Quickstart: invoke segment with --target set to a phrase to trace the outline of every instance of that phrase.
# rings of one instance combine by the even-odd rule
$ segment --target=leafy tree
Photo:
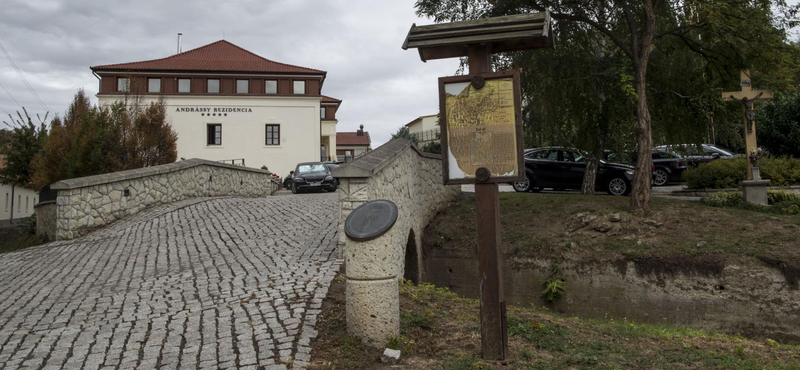
[[[12,132],[11,130],[1,129],[0,130],[0,147],[4,147],[10,145],[11,140]]]
[[[441,143],[438,141],[431,141],[423,146],[422,151],[425,152],[436,154],[441,154]]]
[[[783,61],[796,51],[786,45],[785,29],[794,25],[796,8],[787,7],[784,0],[774,2],[787,17],[781,18],[774,15],[771,8],[772,2],[765,0],[698,0],[689,2],[674,0],[618,0],[612,5],[600,0],[591,0],[579,2],[563,0],[418,0],[417,5],[419,15],[432,16],[438,22],[480,18],[490,16],[550,10],[554,22],[573,23],[578,27],[592,29],[606,36],[613,50],[624,57],[632,77],[631,81],[635,97],[635,119],[632,126],[637,146],[636,170],[631,197],[631,206],[636,213],[642,215],[649,213],[651,152],[653,144],[653,118],[648,97],[648,68],[652,52],[666,40],[673,39],[701,57],[705,63],[705,72],[714,78],[733,80],[741,67],[751,65],[757,70],[767,70],[768,65]]]
[[[130,133],[126,139],[125,146],[128,161],[127,168],[139,168],[174,162],[177,158],[177,135],[166,120],[166,104],[163,99],[156,102],[152,102],[140,115],[133,117]]]
[[[402,126],[404,127],[399,128],[396,133],[392,134],[391,137],[393,139],[401,138],[405,139],[410,140],[416,145],[418,144],[419,140],[416,136],[410,133],[408,127]]]
[[[756,117],[758,141],[759,145],[773,155],[780,156],[791,156],[800,159],[800,92],[777,93],[772,100],[762,106]]]
[[[98,107],[90,105],[85,93],[81,90],[75,96],[73,101],[63,119],[56,117],[51,124],[51,132],[42,155],[36,162],[35,183],[41,187],[59,180],[145,167],[174,162],[177,158],[177,136],[166,119],[166,104],[163,99],[146,105],[141,98],[134,97],[110,106]]]
[[[31,187],[32,171],[31,163],[41,153],[47,136],[47,131],[44,122],[47,118],[39,119],[39,125],[35,124],[25,108],[23,108],[23,113],[17,112],[17,119],[9,115],[10,122],[4,122],[13,129],[10,134],[10,139],[8,145],[0,146],[0,153],[5,155],[6,165],[0,171],[0,181],[4,184],[10,184]]]

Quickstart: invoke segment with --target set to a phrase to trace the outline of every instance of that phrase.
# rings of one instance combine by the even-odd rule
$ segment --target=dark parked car
[[[653,185],[657,186],[661,186],[673,181],[682,181],[682,173],[687,169],[687,164],[684,157],[673,151],[666,148],[657,148],[652,151],[652,160],[654,168]]]
[[[581,189],[586,166],[584,157],[576,149],[557,147],[546,147],[525,151],[526,180],[512,183],[515,190],[519,192],[531,191],[536,192],[540,191],[544,188],[567,189]],[[613,195],[625,195],[630,194],[634,171],[631,166],[600,161],[596,183],[599,190],[606,191]]]
[[[683,172],[686,170],[686,161],[684,157],[672,150],[670,150],[665,147],[661,147],[652,150],[652,184],[655,186],[661,186],[673,181],[681,181]],[[625,153],[621,155],[608,151],[604,156],[606,161],[616,163],[621,163],[631,165],[635,164],[636,153]]]
[[[730,151],[708,144],[703,144],[700,146],[689,144],[677,144],[675,145],[669,145],[659,146],[653,149],[660,150],[670,150],[680,155],[686,160],[686,164],[695,167],[700,164],[710,162],[717,159],[728,159],[743,156],[735,154]]]
[[[343,163],[344,162],[338,162],[331,161],[327,162],[323,162],[332,174],[332,171],[336,168],[340,167]],[[335,177],[336,186],[338,187],[339,183],[339,178],[337,178]]]
[[[336,181],[332,176],[330,171],[326,165],[320,162],[306,162],[297,165],[292,178],[292,185],[291,189],[293,194],[309,190],[326,190],[332,192],[337,190],[337,185]]]
[[[290,171],[290,173],[284,178],[283,187],[286,189],[291,190],[293,182],[293,179],[294,171]]]

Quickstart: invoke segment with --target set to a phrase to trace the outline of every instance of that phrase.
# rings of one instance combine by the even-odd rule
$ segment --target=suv
[[[517,192],[533,191],[538,192],[544,188],[567,189],[581,189],[586,166],[584,157],[577,149],[558,147],[544,147],[524,151],[526,176],[525,180],[511,183]],[[634,171],[632,166],[605,162],[601,160],[598,167],[596,184],[598,189],[606,191],[613,195],[625,195],[630,194]]]
[[[320,162],[305,162],[297,165],[292,177],[291,191],[294,194],[308,190],[326,190],[332,192],[337,191],[337,185],[336,181],[332,176],[330,171],[326,165]]]

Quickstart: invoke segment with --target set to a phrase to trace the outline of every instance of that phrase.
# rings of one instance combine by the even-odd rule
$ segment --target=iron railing
[[[235,165],[244,167],[245,165],[245,159],[243,158],[239,158],[241,159],[232,159],[222,160],[218,160],[218,162],[222,163]]]
[[[410,134],[417,138],[418,142],[424,142],[428,141],[437,140],[440,138],[440,128],[432,129],[414,133]]]

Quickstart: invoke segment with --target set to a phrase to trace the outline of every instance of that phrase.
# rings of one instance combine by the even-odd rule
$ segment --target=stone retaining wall
[[[200,159],[190,159],[170,164],[60,181],[50,185],[50,189],[58,192],[54,206],[40,206],[37,210],[37,234],[56,240],[72,239],[83,235],[96,228],[137,213],[152,206],[197,197],[229,196],[252,197],[267,197],[280,188],[279,182],[269,171],[219,163]]]
[[[423,230],[435,215],[449,204],[452,199],[460,193],[460,186],[443,186],[441,156],[422,152],[408,140],[396,139],[357,159],[334,170],[333,175],[340,179],[339,194],[340,216],[340,257],[345,258],[347,281],[347,314],[348,332],[378,346],[384,345],[391,336],[399,334],[399,306],[398,279],[402,277],[418,282],[422,280],[422,266],[421,239]],[[344,233],[344,222],[351,212],[365,202],[378,199],[387,199],[397,204],[399,218],[389,231],[376,239],[362,242],[350,240]]]

